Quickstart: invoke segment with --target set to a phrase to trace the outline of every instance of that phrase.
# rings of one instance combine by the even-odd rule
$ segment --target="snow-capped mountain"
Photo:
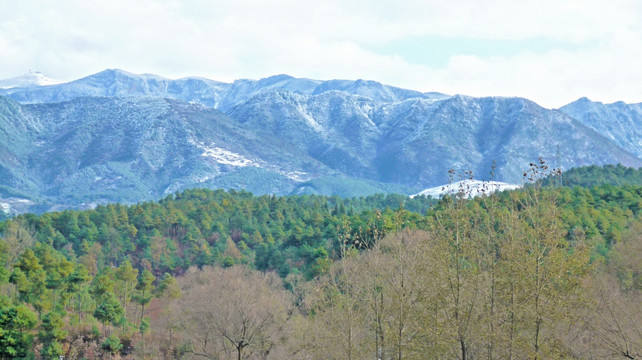
[[[467,197],[474,197],[484,195],[488,195],[495,192],[499,192],[507,190],[513,190],[521,187],[520,185],[494,181],[483,181],[471,179],[467,179],[452,183],[426,189],[418,193],[410,196],[412,197],[422,195],[425,196],[430,196],[434,198],[439,198],[445,195],[456,195],[461,194]]]
[[[28,88],[32,87],[53,85],[62,83],[60,81],[50,78],[46,76],[40,72],[30,70],[29,72],[23,75],[16,77],[4,80],[0,80],[0,89]]]
[[[258,80],[240,79],[230,84],[197,77],[192,77],[173,80],[150,74],[139,75],[116,69],[109,69],[71,82],[50,87],[33,88],[33,87],[4,90],[0,89],[0,95],[5,95],[21,103],[45,103],[66,101],[85,96],[106,96],[110,97],[129,96],[148,96],[168,98],[189,102],[199,103],[225,112],[259,94],[275,90],[283,90],[301,94],[314,95],[329,91],[342,91],[350,94],[366,96],[378,102],[394,102],[412,98],[438,98],[447,96],[439,93],[423,93],[389,86],[373,81],[355,80],[335,80],[325,81],[297,78],[286,75],[278,75]]]
[[[153,199],[189,187],[229,188],[246,189],[256,193],[322,193],[349,196],[392,191],[410,194],[448,182],[449,170],[471,170],[477,179],[485,180],[495,162],[495,179],[507,183],[520,183],[527,165],[542,156],[553,167],[569,168],[583,165],[615,163],[636,167],[642,166],[642,159],[623,148],[627,144],[604,136],[609,134],[590,122],[582,122],[557,110],[547,110],[526,99],[519,98],[450,96],[399,89],[371,81],[297,79],[286,75],[224,83],[198,78],[171,80],[153,75],[137,75],[115,70],[109,70],[65,84],[5,90],[0,99],[0,199],[26,197],[64,206],[78,206],[111,201],[132,202]],[[624,122],[617,125],[626,129],[637,124]],[[639,141],[638,128],[628,131]]]
[[[560,111],[576,119],[585,125],[595,130],[626,150],[639,157],[642,157],[642,103],[634,104],[626,104],[623,102],[618,102],[610,104],[604,104],[600,102],[593,102],[586,98],[582,98],[561,108]]]

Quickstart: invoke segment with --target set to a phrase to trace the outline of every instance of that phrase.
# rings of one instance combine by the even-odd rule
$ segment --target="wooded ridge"
[[[302,359],[372,359],[636,358],[642,356],[642,295],[642,185],[557,186],[549,185],[539,182],[517,190],[468,199],[465,192],[438,200],[428,198],[385,195],[346,199],[318,196],[255,196],[247,192],[197,189],[176,193],[159,201],[130,205],[100,205],[92,210],[25,214],[0,222],[0,358],[91,359],[115,358]],[[550,171],[544,162],[533,164],[525,177],[538,179]],[[608,179],[618,167],[578,170]]]

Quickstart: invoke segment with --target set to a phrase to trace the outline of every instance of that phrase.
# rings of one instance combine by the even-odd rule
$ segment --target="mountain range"
[[[154,75],[138,75],[119,70],[108,70],[68,83],[43,85],[36,82],[0,89],[0,203],[6,211],[41,211],[71,207],[87,207],[106,202],[136,202],[155,199],[189,187],[246,189],[255,193],[294,194],[316,193],[345,196],[357,196],[380,192],[416,193],[423,189],[459,180],[449,178],[449,170],[472,170],[476,179],[489,179],[494,164],[493,179],[518,184],[527,165],[543,156],[553,167],[569,168],[582,165],[616,163],[634,167],[642,166],[642,104],[601,104],[584,98],[556,110],[546,109],[524,98],[475,97],[413,91],[364,80],[312,80],[279,75],[257,80],[242,80],[226,83],[200,78],[168,79]]]

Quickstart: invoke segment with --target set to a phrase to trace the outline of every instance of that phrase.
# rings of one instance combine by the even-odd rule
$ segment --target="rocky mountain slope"
[[[618,102],[611,104],[604,104],[600,102],[593,102],[586,98],[582,98],[559,109],[567,115],[576,119],[585,125],[595,130],[609,139],[619,146],[637,156],[642,158],[642,103],[634,104],[626,104],[623,102]]]
[[[181,189],[194,186],[247,188],[252,191],[266,193],[287,193],[295,184],[311,177],[332,173],[318,162],[282,145],[277,137],[266,133],[259,136],[246,128],[237,126],[233,120],[218,111],[198,105],[158,98],[81,98],[68,102],[50,104],[20,105],[5,98],[0,98],[2,106],[2,135],[8,135],[2,142],[3,155],[0,167],[5,197],[28,194],[52,203],[73,206],[111,201],[134,202],[157,198]]]
[[[528,164],[541,156],[553,166],[565,169],[590,164],[619,163],[636,167],[640,166],[640,159],[623,150],[594,131],[575,120],[556,111],[547,110],[528,100],[519,98],[475,98],[457,96],[434,102],[414,100],[400,106],[389,106],[386,113],[377,122],[384,136],[378,147],[377,167],[382,181],[398,182],[411,178],[415,185],[424,187],[426,183],[441,184],[448,183],[448,169],[472,170],[477,179],[485,179],[495,161],[496,165],[496,180],[520,184],[523,171]]]
[[[230,84],[195,78],[171,80],[152,75],[137,75],[115,70],[106,71],[65,84],[0,90],[0,140],[0,203],[9,203],[6,199],[29,199],[35,203],[61,207],[84,206],[111,201],[134,202],[157,198],[187,187],[242,188],[257,193],[319,193],[349,196],[380,192],[401,192],[409,194],[449,182],[448,170],[472,170],[477,179],[488,179],[492,163],[496,163],[495,180],[520,184],[524,168],[539,157],[545,158],[553,166],[569,167],[592,164],[621,163],[628,166],[642,167],[642,161],[631,146],[640,135],[631,135],[629,143],[602,136],[603,132],[594,122],[572,118],[557,110],[547,110],[528,100],[519,98],[476,98],[419,92],[391,87],[372,81],[317,80],[299,79],[281,75],[259,80],[240,80]],[[632,120],[617,126],[636,126],[633,112]]]

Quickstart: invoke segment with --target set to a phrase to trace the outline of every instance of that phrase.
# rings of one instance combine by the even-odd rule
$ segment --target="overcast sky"
[[[14,77],[33,69],[61,81],[69,81],[109,68],[117,68],[136,73],[152,73],[171,78],[200,76],[222,81],[244,78],[256,79],[282,73],[316,79],[369,79],[410,89],[477,96],[519,96],[528,98],[548,108],[558,107],[583,96],[602,102],[642,102],[642,0],[549,0],[527,1],[505,0],[226,0],[101,0],[0,0],[0,79]]]

